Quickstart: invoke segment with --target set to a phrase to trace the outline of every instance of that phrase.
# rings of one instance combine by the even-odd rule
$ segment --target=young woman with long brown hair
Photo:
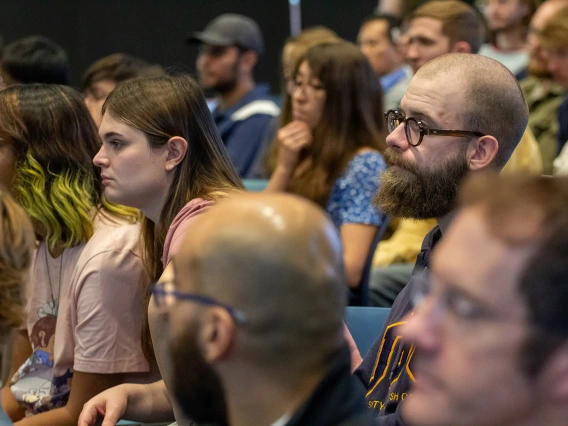
[[[202,91],[189,76],[175,76],[127,81],[117,86],[103,106],[103,117],[99,132],[104,145],[94,159],[94,164],[100,168],[106,195],[110,201],[137,208],[143,213],[142,226],[142,242],[144,249],[144,260],[151,283],[172,273],[168,265],[180,248],[186,228],[195,216],[204,212],[219,199],[243,190],[242,184],[229,159],[208,109]],[[167,322],[156,310],[152,302],[147,303],[152,343],[146,335],[145,341],[148,352],[154,350],[164,381],[148,386],[121,386],[100,395],[87,405],[81,420],[88,416],[90,421],[81,424],[94,424],[98,413],[106,413],[106,420],[115,421],[126,413],[126,394],[133,389],[136,394],[151,395],[140,408],[130,407],[126,415],[137,417],[142,421],[172,421],[172,406],[165,387],[170,380],[169,355],[166,338]],[[147,302],[152,291],[149,284],[146,292]],[[112,403],[112,411],[107,410],[106,402]],[[175,410],[178,421],[184,418]]]
[[[299,60],[295,70],[291,107],[283,110],[282,126],[278,132],[269,163],[272,172],[267,191],[288,191],[304,196],[319,204],[327,210],[342,236],[347,283],[351,287],[357,287],[360,282],[366,258],[376,231],[383,221],[383,217],[372,205],[373,197],[378,188],[380,173],[386,167],[381,154],[385,147],[383,125],[382,94],[380,83],[364,56],[355,45],[347,42],[336,42],[317,45],[311,48]]]

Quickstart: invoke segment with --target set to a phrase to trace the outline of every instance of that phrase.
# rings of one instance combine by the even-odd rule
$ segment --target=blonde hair
[[[547,49],[557,49],[568,46],[568,5],[561,9],[550,18],[540,34],[540,40],[543,46]]]
[[[6,190],[0,187],[0,330],[4,332],[21,324],[23,317],[23,285],[27,279],[28,273],[32,262],[35,237],[31,223],[25,212],[13,199]]]

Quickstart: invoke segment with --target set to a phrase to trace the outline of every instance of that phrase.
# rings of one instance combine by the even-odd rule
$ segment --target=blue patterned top
[[[379,187],[381,172],[386,169],[386,165],[381,154],[375,151],[368,151],[354,156],[347,166],[345,171],[332,187],[326,209],[337,229],[344,224],[353,223],[380,226],[384,220],[384,215],[375,208],[372,202]]]

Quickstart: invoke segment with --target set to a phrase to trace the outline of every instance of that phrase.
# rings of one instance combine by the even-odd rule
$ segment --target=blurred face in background
[[[299,120],[305,122],[312,130],[316,127],[320,121],[323,113],[326,97],[326,91],[321,82],[316,76],[312,75],[312,71],[306,60],[299,67],[294,79],[294,83],[292,97],[292,113],[294,120]]]
[[[442,32],[443,25],[442,21],[427,17],[417,17],[412,20],[408,30],[405,34],[406,38],[406,59],[413,69],[414,73],[427,62],[440,56],[451,52],[450,38]]]
[[[215,46],[206,44],[202,44],[200,48],[200,52],[197,59],[197,69],[199,76],[199,80],[203,88],[211,90],[221,94],[230,92],[237,86],[241,53],[238,47],[234,46]]]
[[[383,19],[381,20],[377,19],[366,23],[361,27],[358,37],[358,42],[362,52],[367,58],[376,73],[380,76],[386,75],[394,71],[402,65],[402,56],[395,45],[391,41],[389,37],[389,25],[387,21]]]
[[[522,24],[524,19],[526,18],[530,11],[528,5],[520,0],[487,0],[487,3],[484,9],[484,13],[489,29],[494,32],[505,31],[509,29]]]
[[[549,72],[551,73],[555,81],[568,89],[568,40],[566,40],[566,45],[555,49],[545,49],[544,52]]]
[[[97,127],[100,127],[102,120],[102,107],[106,99],[116,86],[116,82],[109,79],[102,79],[91,84],[85,91],[85,102],[90,113]]]

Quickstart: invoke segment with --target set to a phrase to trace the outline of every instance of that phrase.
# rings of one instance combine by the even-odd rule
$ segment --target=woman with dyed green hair
[[[0,91],[0,183],[7,186],[31,218],[38,243],[32,268],[26,318],[27,330],[20,332],[14,343],[11,378],[2,391],[2,406],[12,420],[23,426],[57,426],[76,425],[82,406],[90,397],[107,388],[123,382],[150,382],[157,378],[143,353],[140,339],[143,321],[143,293],[145,276],[138,243],[139,228],[137,212],[109,203],[105,200],[99,174],[91,161],[101,145],[96,128],[80,95],[69,87],[50,85],[19,85]]]

